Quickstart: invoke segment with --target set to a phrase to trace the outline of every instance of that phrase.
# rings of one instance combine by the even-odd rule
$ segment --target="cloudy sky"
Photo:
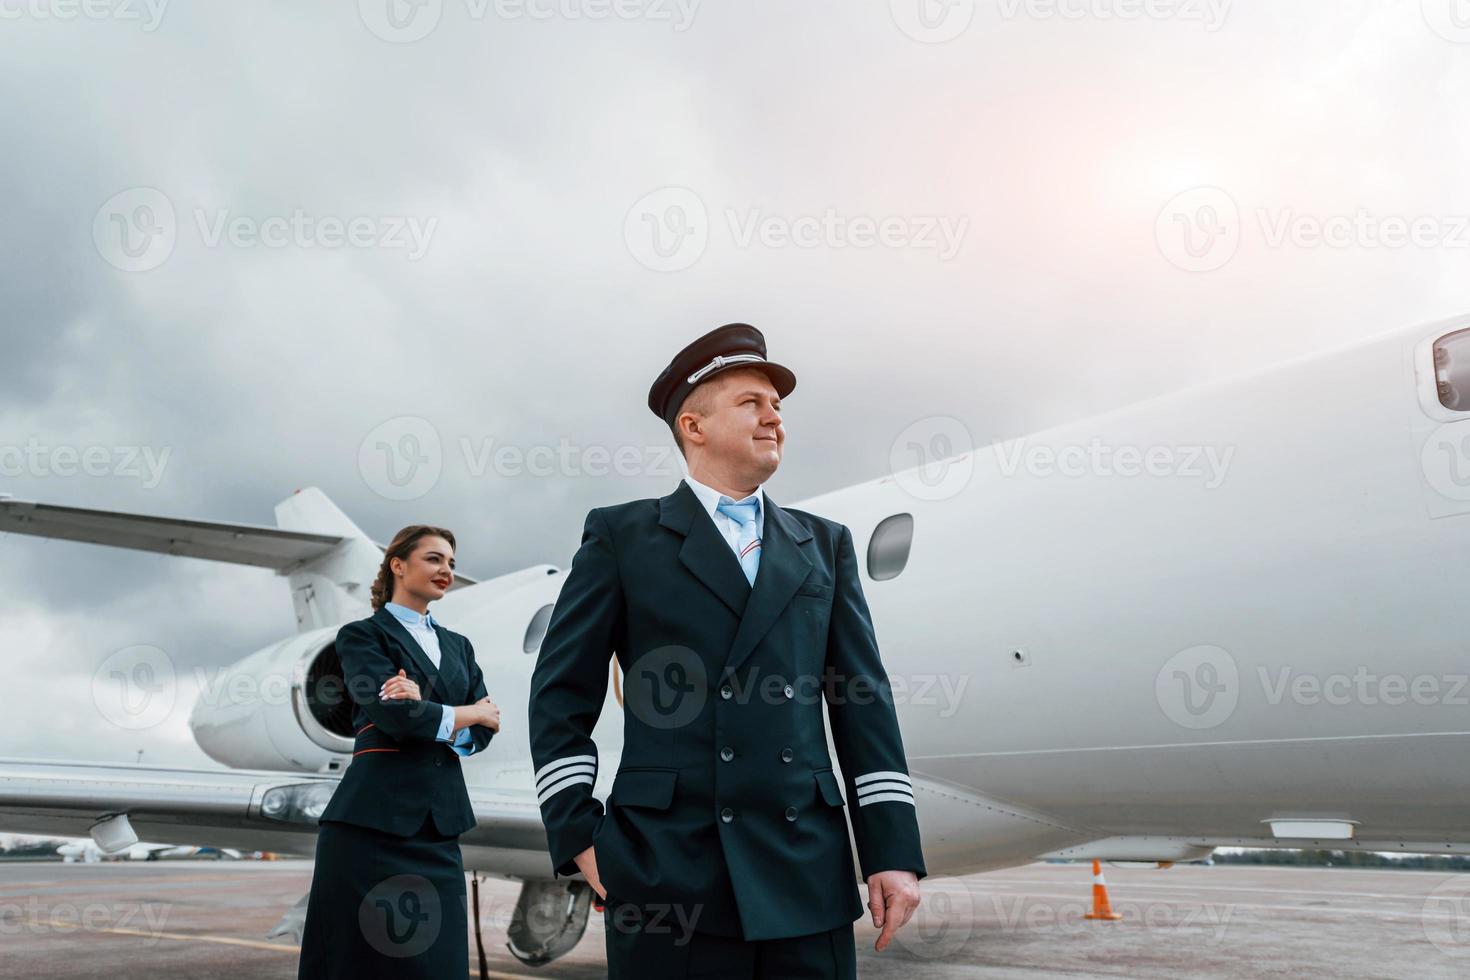
[[[1312,3],[1214,0],[360,0],[329,3],[0,0],[0,182],[5,202],[0,265],[0,493],[55,503],[264,524],[294,488],[317,485],[377,539],[414,520],[454,527],[464,571],[487,577],[537,562],[568,563],[587,507],[666,492],[679,478],[666,430],[643,406],[648,383],[676,348],[721,322],[752,321],[801,380],[787,404],[787,459],[768,489],[782,503],[883,474],[896,433],[929,416],[958,417],[980,445],[1389,329],[1469,311],[1470,20],[1453,0]],[[90,703],[92,672],[118,648],[151,643],[185,666],[223,666],[294,629],[285,583],[268,572],[0,535],[0,637],[9,669],[0,755],[200,763],[183,718],[121,740]],[[361,451],[408,434],[438,441],[439,477],[410,500],[391,500]],[[540,447],[568,447],[548,473],[512,462]],[[595,451],[632,453],[624,474],[596,464]],[[91,453],[96,473],[66,471],[66,453]]]

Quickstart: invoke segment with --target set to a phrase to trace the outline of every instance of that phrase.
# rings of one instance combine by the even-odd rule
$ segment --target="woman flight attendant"
[[[374,614],[341,627],[335,645],[353,710],[354,749],[352,761],[321,817],[298,971],[300,980],[432,977],[436,980],[468,977],[468,929],[464,873],[458,837],[476,824],[460,768],[460,757],[484,750],[500,726],[499,709],[489,697],[470,641],[440,625],[427,609],[453,584],[455,539],[447,529],[415,524],[398,531],[387,549],[371,594]]]

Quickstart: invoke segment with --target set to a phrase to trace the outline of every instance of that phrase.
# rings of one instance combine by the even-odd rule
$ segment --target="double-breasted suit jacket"
[[[530,684],[529,731],[539,802],[556,874],[576,874],[575,856],[593,845],[605,891],[622,902],[680,904],[695,930],[758,941],[810,934],[848,924],[863,913],[853,870],[849,815],[863,877],[894,868],[925,874],[913,795],[890,689],[861,587],[851,531],[839,523],[776,505],[767,495],[760,563],[752,588],[736,557],[687,482],[668,496],[595,509],[587,515],[581,544],[553,611]],[[599,762],[591,733],[604,703],[614,654],[623,675],[624,749],[605,808],[591,793]],[[835,775],[824,728],[824,706],[846,786]]]
[[[438,669],[401,623],[386,609],[380,608],[369,618],[348,623],[339,630],[335,648],[341,661],[347,694],[353,701],[354,757],[320,819],[355,824],[406,837],[418,831],[429,811],[440,834],[459,835],[475,827],[475,819],[462,774],[459,755],[447,744],[436,739],[445,706],[471,705],[487,695],[484,678],[467,637],[436,625],[441,657]],[[401,669],[419,685],[421,700],[378,700],[379,689]],[[469,726],[476,753],[484,750],[496,733],[486,726]]]

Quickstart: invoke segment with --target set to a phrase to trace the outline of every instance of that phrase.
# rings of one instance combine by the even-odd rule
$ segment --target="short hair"
[[[675,442],[681,456],[687,456],[679,423],[679,416],[688,411],[707,416],[712,410],[712,393],[714,389],[709,381],[694,387],[684,399],[675,415],[672,430]]]

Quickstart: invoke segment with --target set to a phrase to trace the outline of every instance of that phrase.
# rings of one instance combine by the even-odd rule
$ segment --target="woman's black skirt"
[[[415,836],[403,838],[365,827],[333,821],[320,822],[313,879],[309,896],[298,971],[299,980],[331,978],[468,978],[468,921],[464,870],[457,836],[439,835],[430,815]]]

